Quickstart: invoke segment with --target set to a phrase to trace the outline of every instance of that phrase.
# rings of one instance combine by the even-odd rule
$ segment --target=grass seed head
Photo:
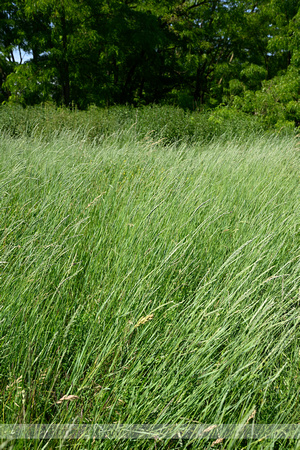
[[[221,443],[223,443],[221,442],[225,439],[224,438],[220,438],[216,440],[211,444],[211,447],[213,447],[218,444]]]
[[[148,315],[140,319],[139,320],[137,323],[134,328],[138,328],[140,326],[153,319],[154,315],[153,314],[149,314],[151,315]]]
[[[67,395],[63,396],[60,400],[55,403],[60,404],[64,401],[69,401],[74,400],[79,398],[78,396],[74,395]]]

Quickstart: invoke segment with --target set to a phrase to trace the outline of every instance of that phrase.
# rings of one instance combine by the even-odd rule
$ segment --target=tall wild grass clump
[[[248,139],[215,140],[210,143],[165,145],[153,139],[135,139],[134,134],[125,130],[93,143],[84,135],[71,133],[71,127],[47,143],[43,138],[2,136],[0,141],[1,235],[0,381],[2,423],[110,423],[145,424],[244,423],[254,420],[257,424],[299,423],[299,271],[299,146],[294,139],[250,135]],[[178,441],[99,441],[96,448],[178,448]],[[248,442],[222,440],[223,448],[274,448],[272,441]],[[92,441],[54,442],[55,447],[93,448]],[[53,443],[14,441],[14,448],[46,448]],[[181,442],[184,448],[208,448],[210,441]],[[278,448],[289,448],[289,442],[277,441]]]
[[[0,105],[0,130],[7,135],[13,137],[20,137],[24,136],[37,138],[41,138],[45,141],[56,139],[60,134],[71,133],[92,143],[100,143],[103,138],[113,135],[123,133],[127,137],[129,133],[136,139],[141,140],[145,139],[155,141],[161,140],[161,145],[178,144],[185,142],[209,142],[213,139],[218,138],[232,139],[237,133],[240,137],[246,137],[253,133],[260,135],[263,129],[262,123],[255,116],[251,117],[241,112],[228,108],[215,109],[209,112],[185,111],[179,108],[167,105],[153,105],[136,108],[128,106],[116,106],[105,109],[92,106],[86,111],[78,111],[75,107],[71,110],[66,108],[57,108],[51,104],[24,108],[19,105],[8,105]]]

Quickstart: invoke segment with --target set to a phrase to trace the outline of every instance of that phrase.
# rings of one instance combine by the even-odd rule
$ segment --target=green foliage
[[[17,66],[13,73],[7,76],[6,80],[3,86],[10,92],[10,97],[9,99],[11,103],[18,103],[24,106],[29,105],[33,105],[46,102],[51,100],[51,89],[50,85],[51,77],[51,71],[41,70],[32,64],[28,63]]]
[[[249,89],[255,90],[259,90],[262,86],[262,82],[267,78],[267,71],[265,68],[255,64],[247,64],[240,73],[242,80],[244,80],[246,85]]]
[[[229,83],[229,89],[228,89],[230,96],[241,96],[243,95],[246,88],[244,84],[240,80],[236,79],[232,79]]]
[[[261,118],[267,127],[274,127],[279,130],[283,129],[287,130],[300,125],[300,105],[299,101],[300,89],[300,75],[298,69],[291,67],[284,75],[275,77],[271,80],[262,82],[262,89],[255,92],[240,89],[240,95],[236,96],[233,95],[231,99],[232,105],[238,109],[248,113],[252,113]],[[237,91],[231,90],[232,94]]]
[[[131,105],[139,107],[151,104],[171,104],[187,110],[210,110],[220,105],[233,106],[248,114],[259,116],[267,126],[281,128],[282,123],[299,125],[297,107],[293,102],[297,102],[297,88],[292,76],[298,77],[300,56],[299,11],[295,1],[264,0],[254,3],[242,0],[226,2],[222,0],[206,0],[202,2],[186,0],[161,1],[147,0],[141,2],[117,0],[87,0],[63,2],[59,0],[17,0],[11,4],[5,0],[0,12],[0,100],[25,105],[41,104],[50,101],[59,106],[75,107],[86,111],[90,105],[105,107],[113,105]],[[16,50],[30,54],[30,60],[19,64],[13,58]],[[167,138],[176,139],[175,125],[170,124],[165,130]],[[194,134],[189,124],[184,134]]]

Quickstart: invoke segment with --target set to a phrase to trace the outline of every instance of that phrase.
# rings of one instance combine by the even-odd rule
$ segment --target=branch
[[[187,0],[183,0],[180,5],[175,8],[175,13],[179,16],[188,12],[205,4],[209,3],[209,0],[203,0],[200,2],[198,2],[188,6],[186,3]]]
[[[20,64],[22,64],[23,60],[20,47],[19,45],[18,47],[20,59]]]
[[[203,5],[209,2],[206,0],[204,0],[200,3],[199,3],[192,5],[187,8],[189,10],[191,10],[198,7]]]
[[[209,0],[204,0],[200,2],[198,2],[196,3],[187,7],[186,6],[186,10],[191,10],[198,7],[203,5],[209,2]],[[186,4],[186,0],[182,3],[183,6],[185,2]]]

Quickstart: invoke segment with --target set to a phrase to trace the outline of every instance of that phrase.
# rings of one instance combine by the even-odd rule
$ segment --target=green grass
[[[255,409],[255,423],[299,423],[299,317],[300,241],[299,218],[299,148],[296,139],[251,134],[248,138],[216,139],[208,143],[177,143],[169,145],[138,135],[132,127],[96,141],[68,130],[48,139],[24,135],[12,138],[5,132],[0,140],[1,234],[0,361],[1,423],[135,423],[139,424],[210,423],[245,423]],[[2,444],[13,448],[180,448],[180,442],[128,441],[79,441],[68,442],[16,441]],[[222,448],[295,448],[295,443],[263,441],[236,442],[223,441]],[[182,442],[184,448],[210,448],[211,442]],[[63,395],[77,395],[78,399],[57,403]]]
[[[116,106],[105,109],[92,106],[86,111],[70,110],[66,108],[57,108],[51,104],[24,108],[19,105],[0,105],[0,131],[11,137],[33,137],[48,142],[67,132],[72,134],[91,143],[101,143],[103,138],[116,134],[120,143],[121,137],[125,143],[128,136],[128,130],[136,138],[156,141],[161,139],[161,145],[178,144],[185,142],[194,143],[208,142],[217,137],[229,139],[237,134],[241,137],[246,136],[254,132],[258,133],[265,130],[260,119],[226,107],[204,112],[196,111],[192,112],[166,105],[153,105],[137,108],[126,106]]]

